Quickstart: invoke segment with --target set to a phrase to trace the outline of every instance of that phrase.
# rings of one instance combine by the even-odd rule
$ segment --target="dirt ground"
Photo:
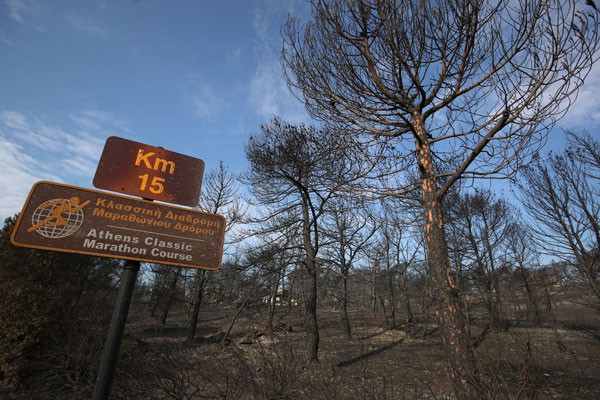
[[[409,339],[403,330],[385,328],[382,318],[363,312],[352,314],[353,336],[350,340],[342,337],[338,314],[335,310],[319,312],[320,338],[319,363],[307,363],[304,358],[304,336],[301,316],[296,308],[291,313],[284,309],[278,310],[274,333],[266,330],[266,321],[257,314],[246,314],[237,321],[227,341],[221,340],[234,314],[234,309],[208,305],[201,314],[196,339],[192,342],[186,341],[187,318],[184,312],[172,314],[164,327],[151,320],[133,317],[129,324],[122,346],[117,376],[112,398],[171,399],[411,399],[453,399],[439,333],[434,323],[418,325],[416,334]],[[554,326],[513,326],[505,332],[494,332],[487,334],[477,350],[481,370],[488,388],[488,399],[600,399],[600,325],[553,324]]]

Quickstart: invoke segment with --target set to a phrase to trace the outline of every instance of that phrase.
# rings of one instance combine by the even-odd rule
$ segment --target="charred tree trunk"
[[[348,339],[352,337],[350,323],[348,315],[348,274],[346,269],[342,279],[342,287],[340,301],[341,325],[342,329],[342,333],[344,337]]]
[[[291,312],[293,306],[297,305],[297,300],[298,294],[296,290],[296,280],[297,274],[295,270],[293,274],[291,274],[291,280],[289,283],[287,298],[287,304],[288,312]]]
[[[528,301],[528,309],[530,309],[533,315],[533,323],[537,326],[541,325],[541,320],[540,309],[535,291],[530,285],[528,273],[524,267],[519,267],[518,270],[524,286]],[[529,312],[528,314],[528,320],[530,317]]]
[[[415,113],[413,121],[415,129],[415,140],[422,194],[422,205],[424,216],[425,239],[428,258],[429,270],[432,281],[432,292],[436,316],[441,328],[443,343],[447,362],[448,362],[455,391],[459,399],[475,398],[475,391],[479,386],[479,376],[473,351],[465,326],[456,278],[452,272],[443,220],[442,203],[442,197],[438,192],[432,156],[426,133],[424,122],[421,115]]]
[[[193,311],[188,336],[188,340],[193,340],[196,332],[199,313],[200,308],[202,303],[204,287],[206,275],[206,270],[199,270],[197,278],[197,286],[193,306]]]
[[[274,324],[275,308],[277,304],[278,300],[278,296],[280,277],[278,272],[273,279],[275,282],[272,282],[271,289],[269,297],[268,306],[268,320],[267,325],[270,332],[274,332]],[[279,299],[280,302],[283,299]]]
[[[304,309],[305,313],[304,317],[304,321],[306,336],[306,353],[308,361],[318,361],[318,351],[320,338],[317,320],[317,269],[313,259],[312,263],[307,260],[306,271],[307,269],[307,279],[305,279],[305,298]]]
[[[378,266],[377,263],[374,263],[371,270],[370,281],[370,303],[372,315],[375,318],[377,314],[377,298],[378,294],[376,284],[377,286],[377,277],[379,274]]]
[[[226,331],[221,339],[221,343],[226,343],[229,341],[229,337],[234,326],[240,316],[242,311],[245,309],[249,302],[258,290],[259,286],[255,286],[251,291],[248,296],[244,299],[242,303],[238,308],[229,325]]]
[[[404,314],[405,329],[407,337],[412,337],[412,328],[413,316],[411,307],[410,302],[410,298],[406,276],[406,270],[404,270],[400,276],[400,280],[402,291],[403,312]]]
[[[175,299],[176,295],[176,290],[178,281],[181,273],[180,269],[175,269],[172,279],[167,292],[167,297],[165,305],[160,318],[160,324],[165,325],[168,314]]]
[[[395,328],[396,324],[396,300],[395,289],[396,283],[394,277],[394,273],[392,269],[388,268],[388,272],[387,277],[389,293],[390,307],[390,314],[388,326],[391,328]]]
[[[310,218],[310,199],[306,193],[302,194],[302,203],[303,225],[302,229],[304,250],[306,255],[305,264],[307,275],[305,282],[305,295],[304,312],[305,310],[304,322],[306,334],[306,353],[308,361],[318,361],[318,351],[320,338],[317,320],[317,304],[318,292],[317,288],[318,268],[316,258],[316,247],[312,240],[311,229],[317,230],[316,221]],[[315,241],[317,236],[315,232]]]

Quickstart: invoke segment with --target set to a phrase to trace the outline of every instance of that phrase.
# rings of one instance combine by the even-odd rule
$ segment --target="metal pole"
[[[105,400],[109,398],[112,383],[120,349],[121,341],[126,323],[133,292],[140,266],[140,261],[126,261],[118,294],[114,308],[110,327],[105,344],[99,369],[93,396],[93,400]]]

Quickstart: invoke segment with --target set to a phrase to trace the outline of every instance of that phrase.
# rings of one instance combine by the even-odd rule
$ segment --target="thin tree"
[[[418,256],[422,256],[422,236],[420,232],[420,226],[417,222],[414,213],[401,211],[405,207],[393,201],[387,201],[382,211],[379,233],[379,246],[381,250],[383,263],[386,270],[386,275],[390,297],[391,309],[390,317],[392,327],[396,327],[396,310],[395,287],[399,285],[406,333],[408,337],[412,336],[413,315],[408,284],[410,270],[414,268],[414,264]]]
[[[252,300],[258,300],[262,303],[271,296],[264,296],[266,290],[270,285],[274,273],[277,277],[280,269],[281,255],[281,248],[276,244],[268,243],[266,244],[260,243],[254,246],[247,247],[242,251],[243,255],[242,263],[237,266],[243,270],[247,285],[239,296],[239,303],[236,311],[229,324],[221,340],[224,344],[227,342],[234,326],[244,310],[251,304]]]
[[[313,361],[318,360],[318,350],[320,338],[317,320],[317,280],[319,273],[319,267],[317,259],[322,243],[321,221],[329,203],[345,184],[357,179],[357,166],[363,163],[362,158],[348,159],[349,148],[354,148],[354,142],[334,129],[320,130],[302,125],[298,126],[285,123],[278,119],[272,119],[269,124],[262,126],[260,133],[251,137],[246,146],[246,155],[251,167],[243,179],[250,185],[252,192],[259,204],[268,205],[268,214],[263,217],[263,221],[277,221],[280,215],[291,215],[294,219],[284,218],[277,228],[266,226],[272,233],[281,232],[299,236],[303,255],[302,261],[306,275],[304,293],[305,326],[307,337],[307,359]]]
[[[310,114],[317,119],[362,129],[375,135],[397,138],[402,152],[397,161],[413,161],[418,169],[430,275],[447,358],[458,398],[480,396],[487,390],[481,385],[473,351],[462,322],[456,281],[451,272],[441,207],[445,194],[458,180],[500,173],[509,174],[543,143],[547,130],[569,107],[597,57],[598,39],[596,8],[574,0],[311,0],[314,19],[303,26],[291,16],[284,28],[283,61],[290,85],[304,101]],[[400,187],[394,194],[399,195],[412,188]],[[450,171],[440,170],[441,165],[456,166]]]
[[[530,228],[522,223],[516,222],[508,245],[508,256],[515,269],[515,277],[517,281],[517,285],[521,286],[525,293],[527,301],[527,318],[533,322],[536,326],[541,324],[542,320],[538,294],[532,278],[532,272],[539,267],[539,256],[531,232]],[[517,309],[521,305],[517,303]]]
[[[593,175],[598,169],[591,158],[583,157],[587,149],[599,148],[598,142],[588,136],[585,146],[573,140],[571,135],[571,147],[559,154],[550,154],[522,171],[518,185],[521,200],[527,212],[534,219],[533,229],[538,245],[548,253],[572,265],[577,273],[576,278],[586,284],[595,300],[586,305],[600,311],[600,188],[599,181]]]
[[[199,200],[198,208],[203,211],[215,214],[221,213],[225,215],[227,223],[227,232],[231,232],[234,227],[242,220],[245,213],[236,184],[236,177],[232,174],[224,163],[220,160],[218,169],[209,173],[204,181],[204,187],[203,192]],[[207,270],[197,270],[194,283],[192,303],[193,307],[188,334],[188,340],[193,340],[195,336],[200,307],[202,303],[207,274]]]
[[[354,201],[346,196],[340,196],[333,204],[328,213],[330,217],[326,224],[324,231],[330,242],[326,249],[327,257],[334,267],[339,276],[339,288],[337,298],[340,308],[341,326],[344,337],[352,338],[351,326],[348,312],[349,298],[349,287],[350,273],[355,263],[359,260],[377,229],[369,217],[372,212],[364,201],[360,202]]]
[[[468,278],[478,292],[483,295],[482,302],[489,316],[489,328],[500,330],[507,328],[507,321],[503,314],[501,286],[506,270],[509,241],[514,235],[516,210],[503,198],[496,198],[492,192],[487,190],[482,190],[460,196],[452,210],[452,224],[459,226],[454,232],[466,240],[461,250],[464,254],[462,270],[464,278]]]

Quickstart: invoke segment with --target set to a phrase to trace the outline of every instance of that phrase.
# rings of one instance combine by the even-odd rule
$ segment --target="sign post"
[[[109,398],[112,383],[117,364],[120,347],[127,319],[134,288],[137,277],[140,267],[140,261],[127,261],[125,265],[121,283],[113,312],[111,323],[107,337],[100,364],[92,400],[104,400]]]
[[[106,142],[93,183],[98,188],[142,197],[143,200],[72,186],[48,182],[38,182],[33,187],[11,235],[11,241],[15,246],[116,258],[126,260],[122,279],[100,365],[93,396],[94,400],[108,400],[134,288],[141,262],[154,262],[184,267],[215,270],[221,267],[226,222],[224,217],[195,210],[156,203],[151,200],[193,206],[198,202],[204,167],[204,161],[181,154],[116,137],[109,137]]]

